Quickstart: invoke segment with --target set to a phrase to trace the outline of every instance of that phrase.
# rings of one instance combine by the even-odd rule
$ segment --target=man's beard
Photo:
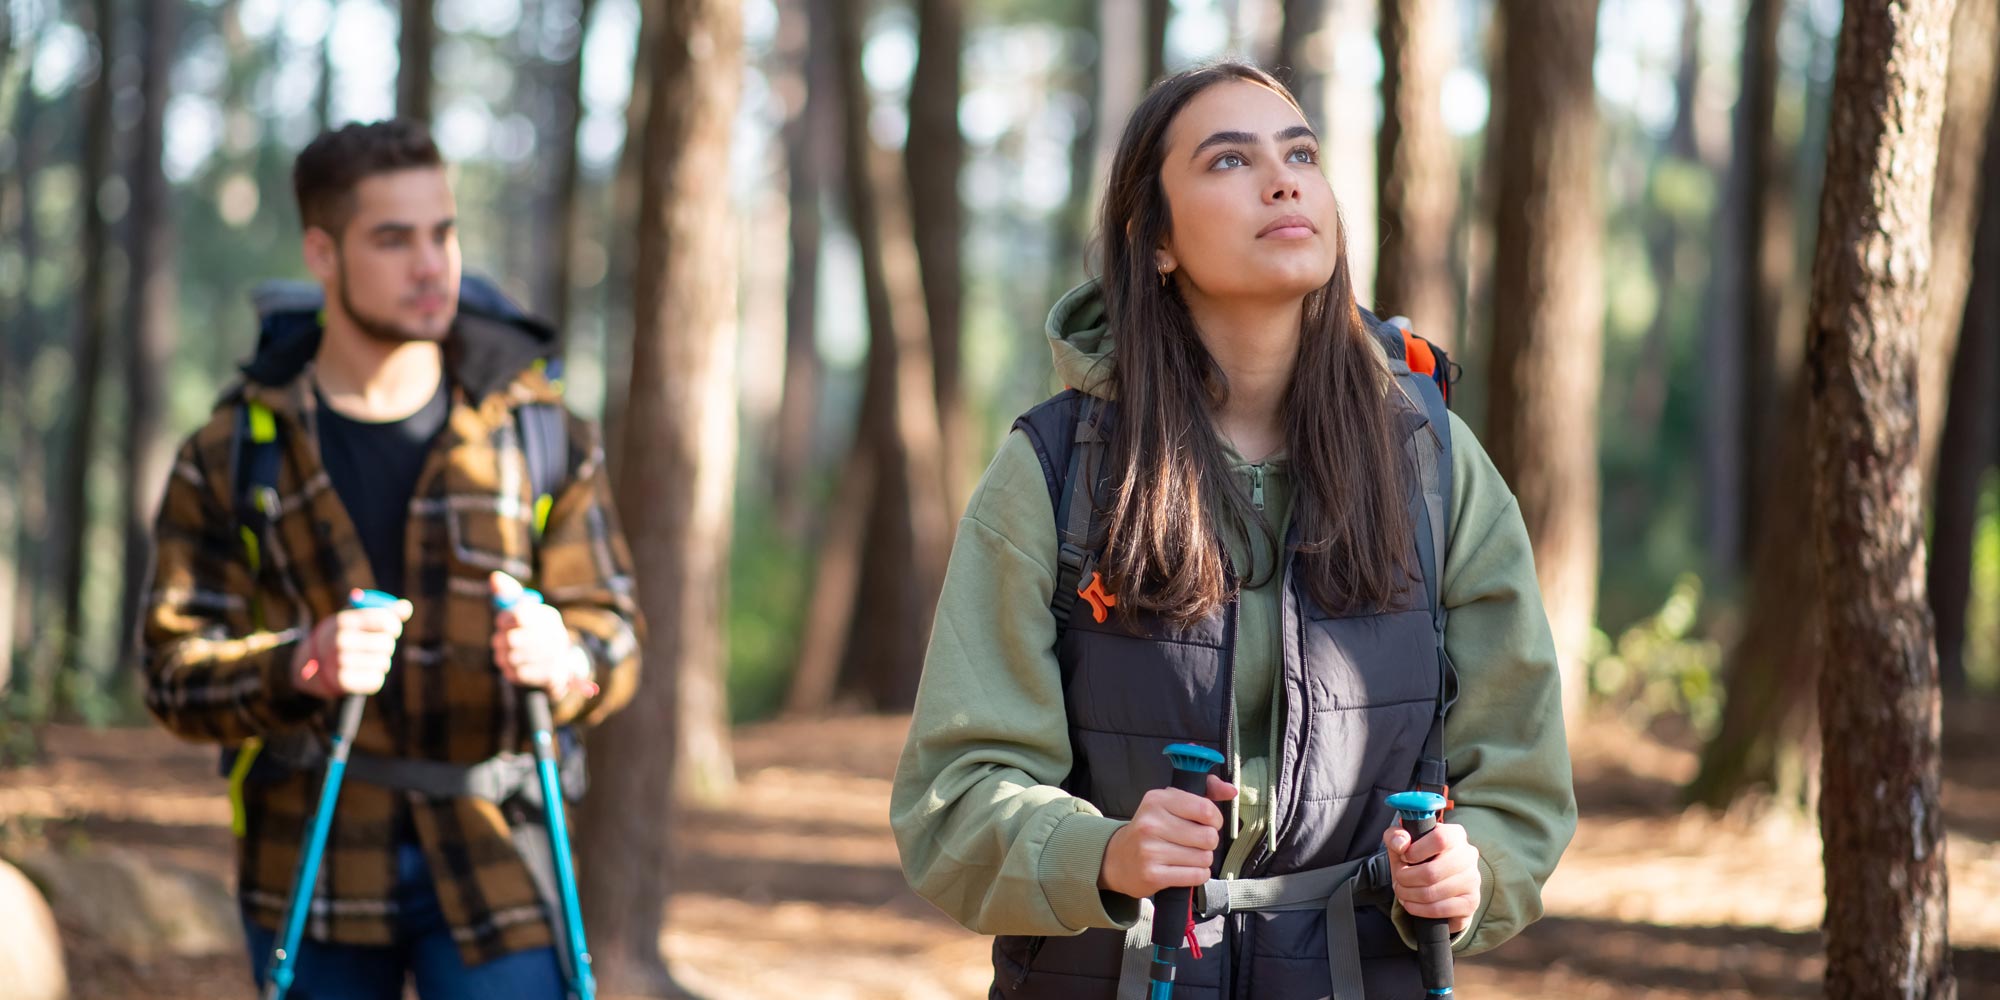
[[[414,342],[441,342],[449,329],[431,334],[411,330],[392,321],[379,319],[366,314],[358,308],[349,295],[344,274],[336,279],[336,292],[341,307],[357,330],[372,339],[385,344],[398,345]]]

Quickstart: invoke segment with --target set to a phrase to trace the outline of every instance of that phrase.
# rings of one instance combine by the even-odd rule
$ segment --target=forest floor
[[[896,716],[756,724],[737,731],[738,788],[726,809],[692,810],[686,817],[665,945],[677,977],[707,998],[982,998],[988,978],[987,941],[952,924],[906,888],[886,820],[890,779],[907,720]],[[1676,790],[1695,766],[1689,747],[1609,720],[1578,727],[1573,745],[1583,822],[1545,896],[1549,916],[1503,948],[1459,962],[1459,991],[1482,1000],[1543,997],[1816,997],[1823,965],[1818,927],[1823,905],[1819,840],[1811,824],[1792,818],[1717,816],[1676,807]],[[13,831],[9,853],[34,847],[22,835],[77,851],[118,848],[227,879],[231,868],[227,805],[211,752],[149,729],[91,730],[55,726],[39,731],[43,762],[0,771],[0,821]],[[1944,801],[1950,838],[1950,932],[1961,998],[2000,998],[2000,740],[2000,702],[1984,700],[1947,708]],[[139,961],[67,925],[65,945],[76,1000],[249,998],[252,993],[240,954]]]

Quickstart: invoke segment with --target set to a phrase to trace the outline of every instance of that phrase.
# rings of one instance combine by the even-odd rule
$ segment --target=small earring
[[[1158,271],[1160,279],[1160,284],[1162,288],[1167,287],[1168,281],[1168,276],[1170,272],[1166,269],[1163,268]]]

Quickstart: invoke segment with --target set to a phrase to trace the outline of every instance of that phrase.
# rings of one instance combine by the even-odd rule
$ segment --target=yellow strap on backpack
[[[246,836],[247,824],[243,792],[246,779],[261,748],[261,739],[253,737],[244,742],[238,749],[238,754],[229,774],[229,799],[232,813],[231,824],[232,832],[239,840]]]

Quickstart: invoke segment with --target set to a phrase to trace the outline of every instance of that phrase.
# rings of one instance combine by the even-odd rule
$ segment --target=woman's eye
[[[1292,151],[1289,158],[1291,162],[1312,164],[1317,162],[1317,151],[1309,147],[1298,147]]]
[[[1232,168],[1245,165],[1247,161],[1240,155],[1236,153],[1227,153],[1220,156],[1214,164],[1215,168]]]

